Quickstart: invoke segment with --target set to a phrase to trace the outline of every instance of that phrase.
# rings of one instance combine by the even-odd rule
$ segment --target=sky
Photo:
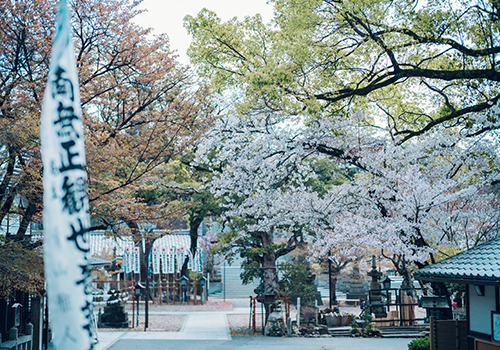
[[[148,11],[135,17],[135,22],[145,28],[153,28],[155,34],[165,33],[169,36],[171,48],[177,51],[179,63],[189,64],[189,59],[186,53],[190,43],[191,39],[183,25],[183,19],[187,14],[195,16],[204,8],[214,11],[224,22],[236,16],[240,21],[246,16],[252,16],[260,12],[265,23],[269,22],[272,17],[272,6],[267,4],[265,0],[144,0],[140,7]]]

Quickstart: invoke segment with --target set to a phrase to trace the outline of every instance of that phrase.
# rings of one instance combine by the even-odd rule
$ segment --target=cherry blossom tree
[[[250,220],[235,228],[224,243],[229,247],[253,232],[271,232],[280,226],[313,242],[312,259],[325,258],[333,249],[347,256],[359,254],[358,248],[377,249],[391,261],[409,284],[411,277],[409,265],[426,266],[442,245],[468,246],[496,234],[498,230],[498,195],[487,189],[499,179],[498,130],[500,126],[495,57],[497,53],[497,6],[490,2],[477,1],[470,3],[447,2],[447,7],[432,1],[416,8],[412,1],[361,1],[275,0],[275,17],[272,25],[265,25],[258,16],[224,23],[213,13],[205,10],[196,17],[187,17],[185,23],[194,40],[190,50],[191,57],[211,83],[231,100],[231,110],[215,127],[199,149],[199,161],[219,170],[210,185],[214,194],[224,198],[229,209],[228,216]],[[314,166],[326,159],[339,166],[333,173],[345,179],[319,190],[312,185],[319,177]],[[485,216],[477,216],[479,207]]]
[[[210,182],[214,193],[224,198],[230,209],[227,216],[246,219],[245,225],[234,228],[224,243],[228,246],[242,246],[245,239],[257,233],[268,232],[267,237],[278,227],[284,227],[290,232],[300,232],[300,240],[304,237],[313,241],[312,259],[323,259],[332,250],[340,251],[342,255],[356,257],[360,248],[377,249],[394,262],[396,267],[410,284],[411,276],[408,266],[413,263],[424,267],[440,245],[452,244],[465,246],[471,232],[455,229],[475,214],[475,205],[464,205],[472,201],[486,205],[495,201],[494,194],[484,192],[484,187],[494,181],[498,175],[498,142],[488,134],[472,137],[463,134],[458,130],[444,130],[438,133],[428,133],[411,142],[400,144],[388,135],[367,127],[361,130],[357,124],[346,120],[320,121],[303,117],[284,117],[269,115],[230,116],[220,121],[200,148],[199,159],[223,170]],[[330,185],[326,191],[313,190],[310,180],[318,178],[313,165],[323,157],[338,161],[338,173],[347,180]],[[499,226],[493,221],[484,224],[490,231]],[[217,157],[209,159],[202,155],[216,151]],[[498,211],[493,204],[491,211]],[[275,242],[268,239],[269,246]],[[292,234],[292,241],[298,238]]]

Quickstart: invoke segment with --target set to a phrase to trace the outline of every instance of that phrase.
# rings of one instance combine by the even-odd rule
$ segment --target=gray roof
[[[89,265],[90,265],[93,267],[98,267],[111,265],[112,263],[111,261],[107,261],[103,259],[95,257],[90,257],[89,261]]]
[[[415,278],[420,280],[429,281],[445,281],[469,284],[500,284],[500,236],[470,249],[459,253],[451,257],[419,270],[415,274]]]

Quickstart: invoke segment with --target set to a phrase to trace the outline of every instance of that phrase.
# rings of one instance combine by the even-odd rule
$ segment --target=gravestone
[[[349,289],[346,296],[347,299],[365,299],[367,298],[367,294],[363,283],[359,269],[358,265],[354,265],[352,269],[351,279],[349,285]]]

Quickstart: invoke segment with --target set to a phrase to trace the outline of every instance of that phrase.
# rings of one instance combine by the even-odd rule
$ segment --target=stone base
[[[104,313],[99,315],[98,328],[129,328],[128,313],[124,311],[124,306],[117,304],[119,305],[109,305],[104,308]]]
[[[118,329],[129,328],[130,325],[128,321],[127,322],[117,323],[102,323],[102,322],[98,324],[98,328],[116,328]]]

